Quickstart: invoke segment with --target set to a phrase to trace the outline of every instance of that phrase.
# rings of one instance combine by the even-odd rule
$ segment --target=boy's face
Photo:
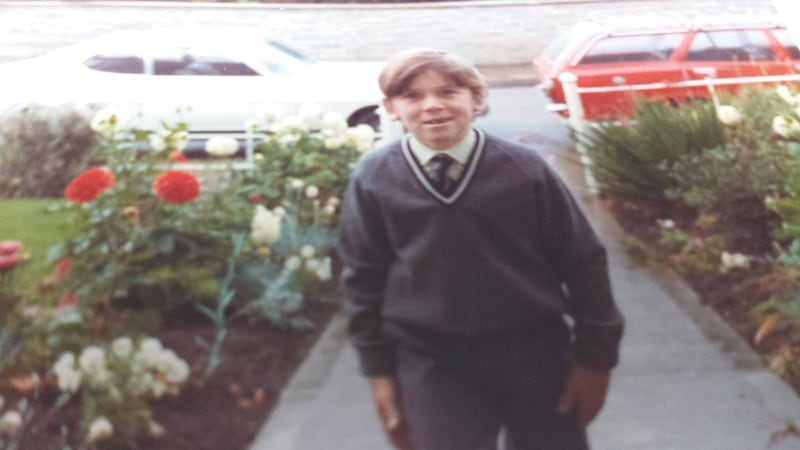
[[[397,96],[384,100],[384,106],[390,114],[395,114],[410,133],[423,144],[435,150],[445,150],[462,140],[470,129],[476,110],[482,106],[474,97],[470,89],[456,84],[434,71],[426,71],[416,77],[405,92]]]

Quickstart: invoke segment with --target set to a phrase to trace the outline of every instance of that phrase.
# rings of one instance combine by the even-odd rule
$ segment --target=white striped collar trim
[[[481,130],[473,129],[477,137],[474,148],[467,163],[464,168],[461,178],[456,189],[449,196],[444,196],[431,185],[419,164],[413,155],[409,143],[411,135],[409,134],[404,135],[401,140],[401,144],[402,152],[408,165],[418,180],[427,191],[438,200],[449,205],[454,203],[462,194],[468,186],[476,170],[485,146],[485,135]]]

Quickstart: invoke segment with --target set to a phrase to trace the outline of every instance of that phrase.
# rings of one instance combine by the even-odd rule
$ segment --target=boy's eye
[[[420,94],[417,92],[411,91],[407,91],[402,94],[402,96],[403,98],[408,99],[416,99],[420,97]]]
[[[453,95],[457,93],[457,89],[447,88],[441,91],[442,95],[444,95],[448,96]]]

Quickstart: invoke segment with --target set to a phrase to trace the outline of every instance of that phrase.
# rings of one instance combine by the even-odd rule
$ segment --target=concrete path
[[[587,195],[580,168],[554,159],[557,169],[582,201],[588,215],[609,249],[613,287],[627,321],[620,366],[615,370],[608,402],[600,417],[589,429],[594,450],[717,450],[800,449],[800,438],[790,436],[770,446],[770,437],[792,423],[800,424],[800,401],[792,389],[764,367],[760,359],[740,337],[710,309],[700,304],[695,294],[678,278],[667,269],[634,267],[619,245],[623,234],[608,213]],[[280,403],[253,444],[250,450],[390,450],[372,410],[365,380],[359,376],[354,352],[346,341],[344,317],[338,316],[333,321],[283,394]],[[520,72],[487,73],[488,78],[498,80]],[[559,152],[572,152],[562,147]]]

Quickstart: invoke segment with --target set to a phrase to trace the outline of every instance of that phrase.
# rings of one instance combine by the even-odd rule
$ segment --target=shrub
[[[675,186],[675,181],[664,168],[686,155],[697,155],[705,149],[724,146],[725,138],[723,126],[717,119],[714,107],[710,104],[696,104],[691,107],[676,108],[662,102],[644,101],[639,104],[637,122],[628,124],[601,124],[592,129],[585,138],[588,152],[592,160],[592,171],[602,191],[615,197],[654,209],[664,209],[677,204],[676,199],[667,196],[666,192]]]
[[[96,143],[95,134],[90,127],[89,122],[80,112],[73,107],[62,105],[55,106],[31,105],[13,114],[2,118],[3,123],[2,138],[0,142],[0,197],[60,197],[64,189],[73,177],[88,167],[90,154]]]

